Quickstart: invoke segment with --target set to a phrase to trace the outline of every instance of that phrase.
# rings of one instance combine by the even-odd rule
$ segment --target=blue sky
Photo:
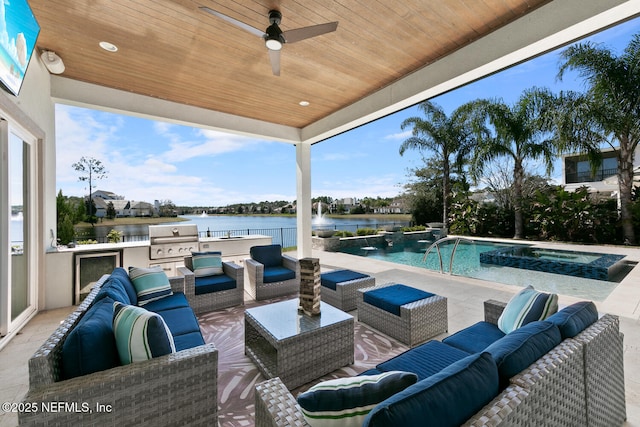
[[[170,200],[178,206],[222,206],[237,203],[283,200],[295,201],[296,180],[295,147],[289,144],[251,139],[247,137],[153,121],[134,117],[62,105],[56,105],[57,168],[57,188],[68,196],[81,196],[88,193],[87,183],[78,181],[79,174],[71,166],[83,156],[93,157],[103,162],[108,173],[107,178],[97,182],[97,188],[114,192],[130,200]],[[399,155],[399,146],[410,135],[399,127],[405,118],[421,115],[414,106],[361,127],[314,145],[312,151],[312,196],[351,197],[394,197],[403,191],[402,185],[409,180],[409,169],[422,165],[422,155],[416,151],[405,152],[404,156]],[[556,81],[559,53],[555,51],[433,99],[449,113],[464,103],[479,98],[500,98],[509,105],[517,100],[523,90],[534,86],[547,87],[554,91],[565,90],[582,90],[582,80],[568,73],[561,82]],[[640,19],[635,19],[588,38],[621,53],[635,33],[640,31]],[[560,183],[561,167],[557,161],[551,178]]]

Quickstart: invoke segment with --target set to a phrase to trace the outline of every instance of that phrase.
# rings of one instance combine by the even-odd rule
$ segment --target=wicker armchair
[[[267,245],[263,246],[255,246],[250,249],[251,258],[245,259],[245,266],[248,274],[249,284],[247,291],[255,300],[262,300],[295,293],[299,291],[300,281],[300,266],[298,260],[285,254],[281,253],[282,249],[280,245]],[[270,272],[275,270],[277,273],[286,270],[290,271],[288,279],[282,280],[278,279],[276,274],[270,277]]]
[[[193,272],[193,265],[191,256],[184,257],[185,267],[179,267],[178,272],[179,276],[184,276],[184,293],[191,307],[194,311],[196,315],[207,312],[244,304],[244,268],[232,262],[222,262],[223,274],[235,282],[236,288],[205,293],[196,294],[196,278]]]
[[[218,351],[213,344],[206,344],[175,353],[61,381],[62,350],[65,339],[86,312],[108,275],[104,275],[81,305],[69,315],[29,360],[29,390],[21,404],[22,410],[19,414],[19,425],[63,426],[70,425],[117,425],[122,426],[197,425],[208,426],[217,424],[217,399]],[[182,278],[169,278],[174,292],[182,292],[184,287]]]

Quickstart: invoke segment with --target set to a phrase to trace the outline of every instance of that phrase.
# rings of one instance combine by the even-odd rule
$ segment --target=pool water
[[[627,265],[618,273],[608,281],[577,277],[545,272],[534,271],[511,267],[485,264],[480,264],[480,254],[502,248],[515,247],[528,247],[528,245],[519,245],[480,241],[473,242],[461,240],[456,249],[452,263],[450,258],[454,248],[453,241],[448,244],[439,244],[440,256],[435,248],[431,250],[426,259],[423,260],[425,252],[433,242],[428,241],[397,243],[392,246],[362,249],[357,247],[342,249],[342,252],[395,263],[428,269],[440,272],[494,282],[525,287],[531,285],[538,290],[600,301],[604,300],[633,267],[633,265]],[[556,251],[556,259],[564,259],[564,254],[560,251]],[[583,258],[580,262],[590,262],[588,258]],[[552,251],[547,251],[544,256],[550,256]],[[442,258],[442,271],[440,260]]]

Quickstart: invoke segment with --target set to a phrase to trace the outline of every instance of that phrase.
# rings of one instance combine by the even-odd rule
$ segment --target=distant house
[[[563,186],[568,191],[574,191],[578,188],[583,187],[587,187],[590,193],[598,193],[602,196],[607,197],[616,197],[619,191],[617,174],[618,168],[618,159],[616,150],[610,148],[601,150],[602,156],[602,164],[598,170],[593,174],[587,156],[583,154],[563,155]],[[635,151],[634,162],[634,185],[640,185],[640,147]]]
[[[109,191],[99,190],[95,190],[92,194],[93,199],[100,198],[107,201],[112,200],[124,200],[124,197]]]
[[[129,201],[117,199],[115,200],[104,199],[100,197],[94,197],[93,199],[96,210],[96,215],[98,218],[102,218],[106,217],[106,215],[109,203],[112,203],[115,209],[116,217],[135,216],[130,214],[130,203]]]
[[[406,212],[406,208],[405,204],[404,199],[400,198],[395,198],[389,206],[374,207],[374,213],[383,214],[401,214]]]
[[[341,210],[345,213],[350,213],[351,210],[357,206],[359,202],[356,198],[343,198],[341,199],[337,199],[332,202],[329,206],[331,213],[335,213]]]
[[[137,202],[131,201],[129,209],[129,216],[143,217],[148,216],[152,216],[154,212],[154,206],[150,203],[141,201]]]

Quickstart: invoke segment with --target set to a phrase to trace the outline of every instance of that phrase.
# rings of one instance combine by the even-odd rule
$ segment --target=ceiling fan
[[[284,43],[292,43],[335,31],[338,25],[337,21],[300,28],[286,31],[282,31],[279,26],[283,15],[277,10],[271,10],[268,15],[270,24],[265,31],[260,30],[247,24],[205,6],[201,6],[200,9],[220,18],[265,40],[265,44],[268,50],[273,75],[280,76],[280,51]]]

